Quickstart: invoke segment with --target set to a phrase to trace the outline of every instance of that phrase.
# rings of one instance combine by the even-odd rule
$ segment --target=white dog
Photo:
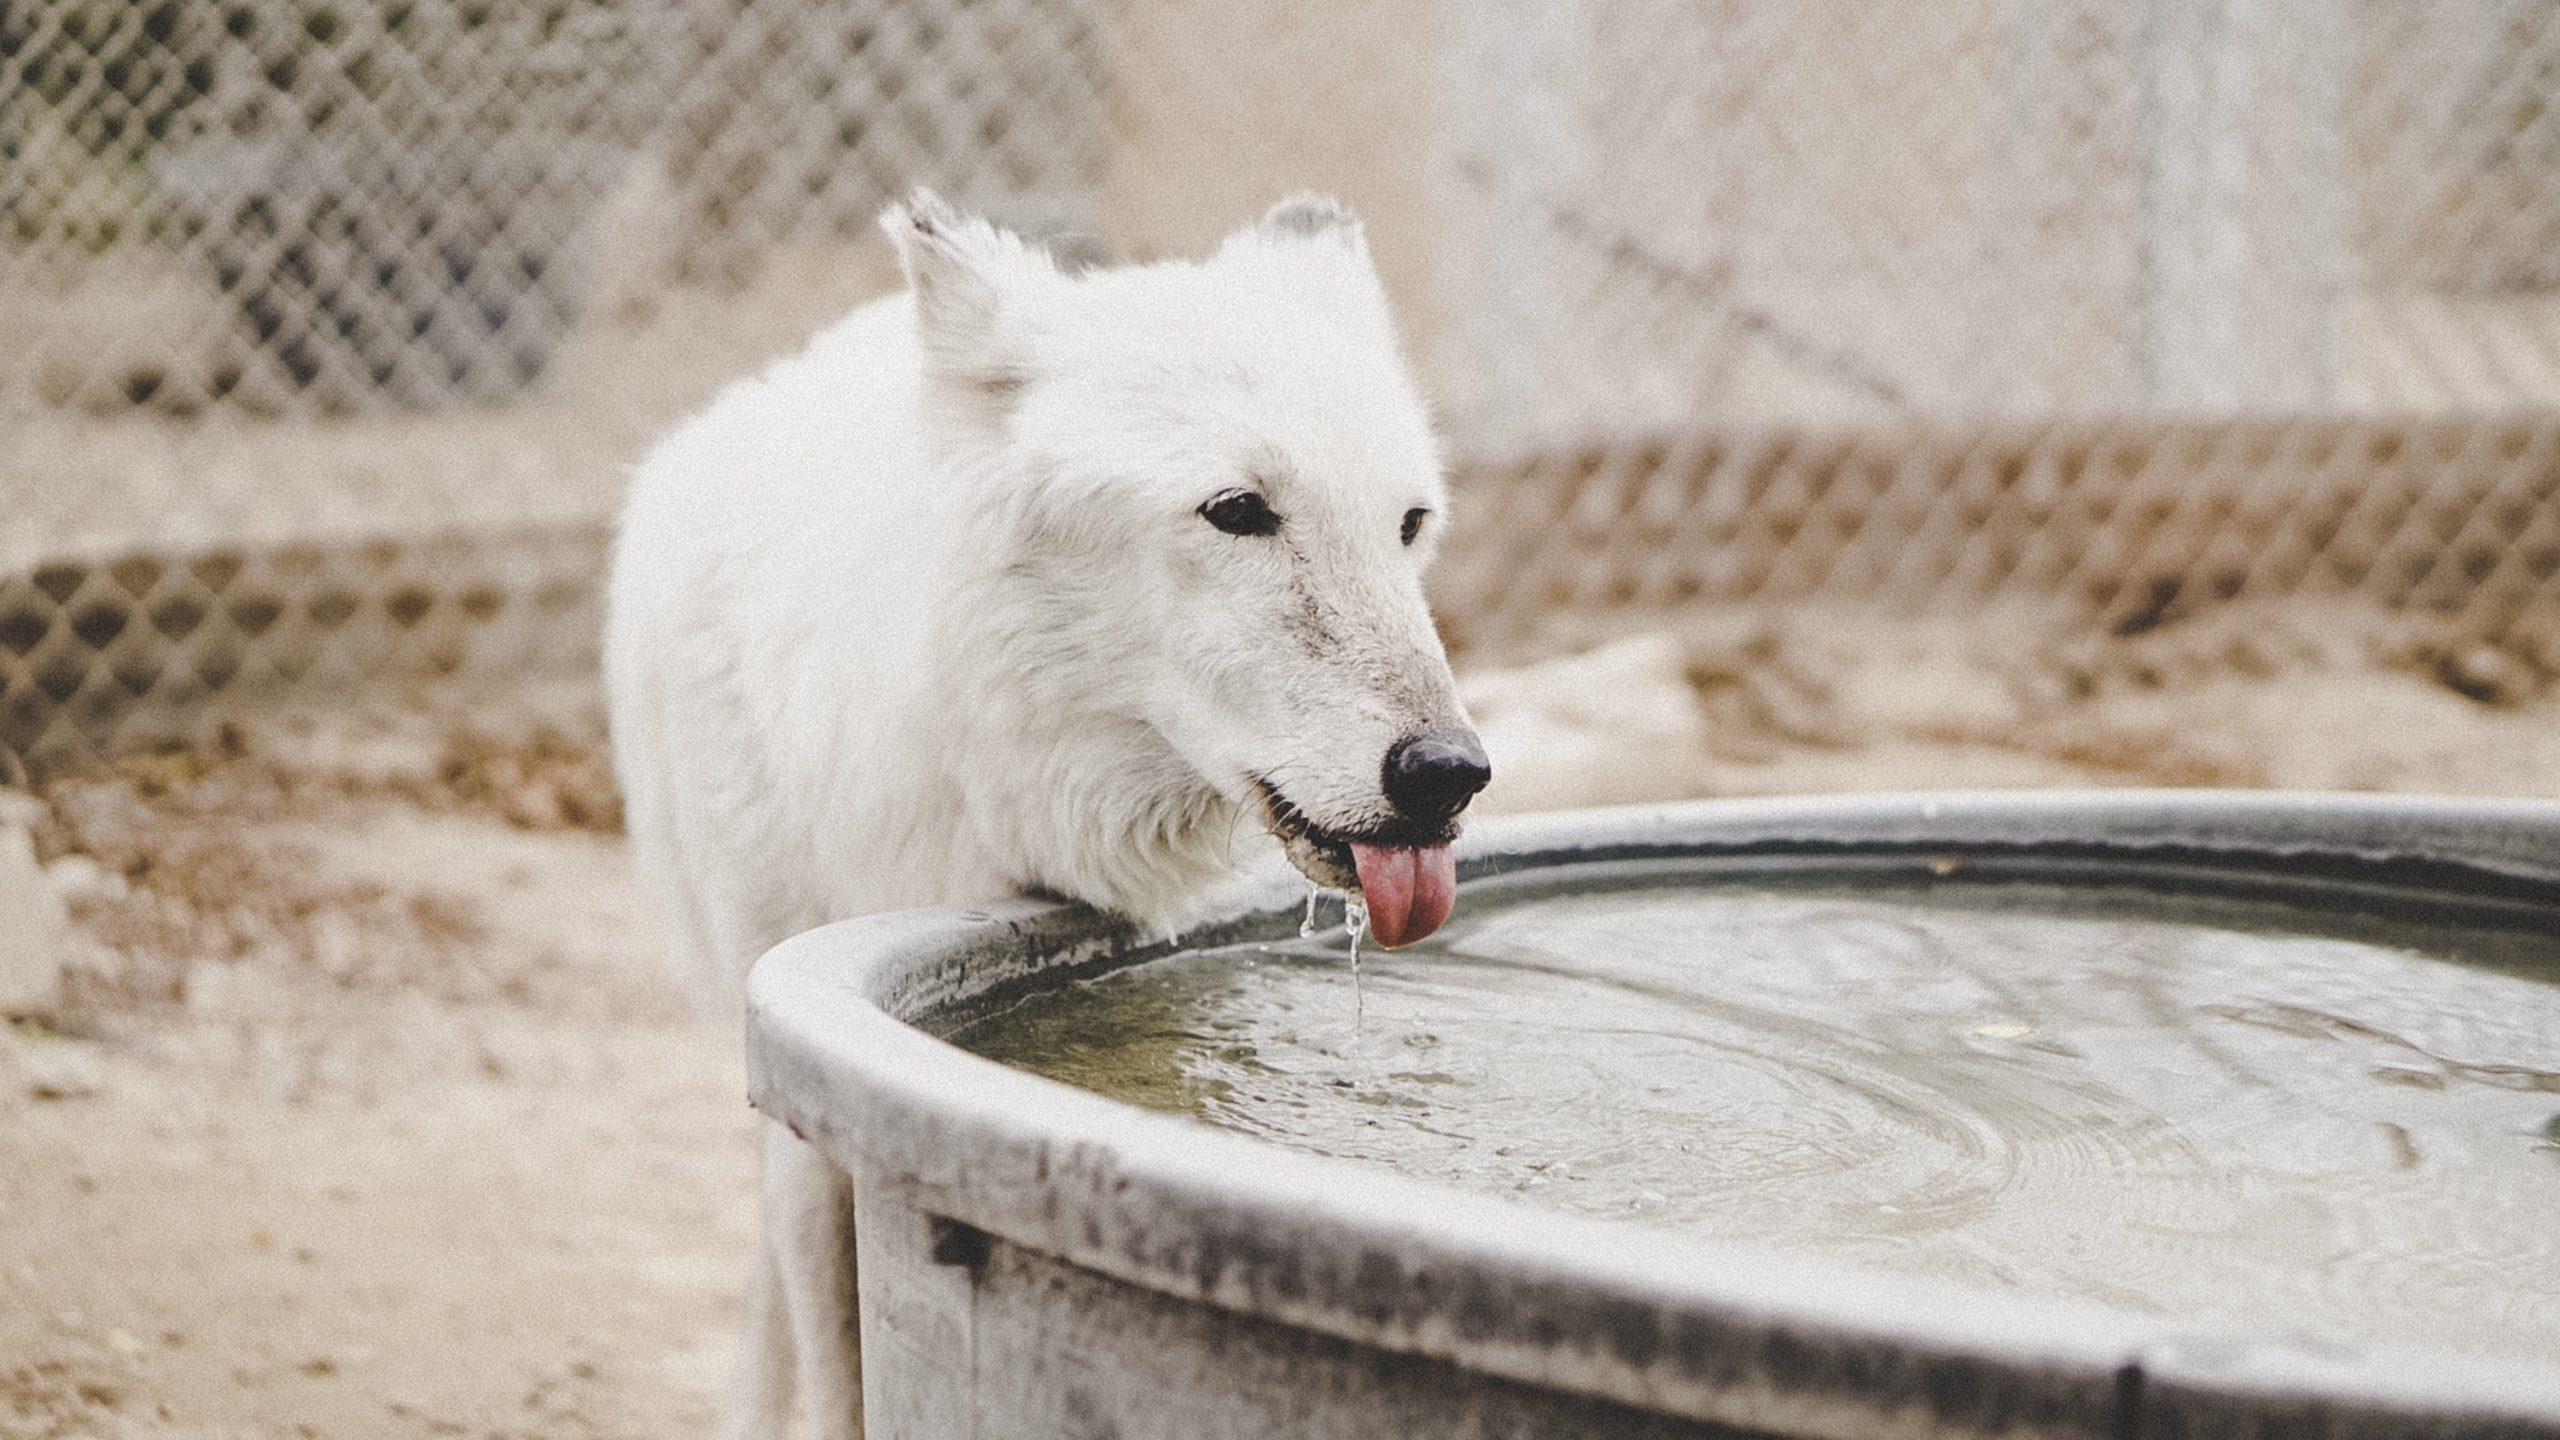
[[[611,576],[606,660],[616,758],[643,878],[665,900],[676,947],[707,988],[732,999],[757,955],[801,929],[867,912],[1044,891],[1080,899],[1161,931],[1180,927],[1235,864],[1242,821],[1258,820],[1317,884],[1363,891],[1376,939],[1399,945],[1436,929],[1453,905],[1455,818],[1490,772],[1460,707],[1421,589],[1447,510],[1439,457],[1356,220],[1321,198],[1286,201],[1204,260],[1064,273],[1040,250],[921,193],[885,216],[911,289],[866,307],[670,435],[636,472]],[[777,1436],[796,1397],[816,1435],[858,1434],[858,1355],[847,1276],[845,1180],[775,1126],[766,1149],[765,1249],[725,1434]]]

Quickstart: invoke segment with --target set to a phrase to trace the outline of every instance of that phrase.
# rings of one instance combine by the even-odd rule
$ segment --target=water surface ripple
[[[1470,899],[1431,943],[1367,956],[1359,1006],[1340,936],[1190,953],[1043,993],[953,1035],[969,1049],[1054,1078],[1296,1147],[1554,1206],[1901,1271],[2252,1329],[2560,1360],[2560,937],[2530,928],[2421,927],[2276,904],[2037,884],[1742,883],[1694,878],[1584,895],[1520,885]]]

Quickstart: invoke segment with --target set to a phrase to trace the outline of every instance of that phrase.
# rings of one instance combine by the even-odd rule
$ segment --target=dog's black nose
[[[1405,817],[1428,824],[1439,824],[1453,817],[1491,778],[1490,764],[1477,736],[1471,730],[1460,728],[1407,735],[1390,748],[1384,760],[1383,783],[1386,796]]]

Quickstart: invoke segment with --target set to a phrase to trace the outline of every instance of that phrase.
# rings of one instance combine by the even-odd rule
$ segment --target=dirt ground
[[[403,725],[353,723],[314,733],[261,733],[230,755],[161,757],[110,780],[53,787],[33,839],[72,916],[61,1004],[0,1034],[0,1436],[674,1436],[706,1433],[752,1235],[753,1132],[732,1037],[691,1014],[654,962],[657,937],[625,862],[606,772],[590,739],[489,745]]]
[[[753,1133],[730,1029],[693,1015],[662,974],[646,905],[627,869],[595,725],[504,737],[424,721],[345,718],[248,730],[219,751],[138,759],[115,775],[55,784],[0,817],[0,846],[30,847],[65,916],[59,998],[0,1030],[0,1437],[691,1437],[708,1429],[752,1232]],[[2126,637],[1797,612],[1632,634],[1540,667],[1470,673],[1466,686],[1499,771],[1489,810],[1708,794],[1981,785],[2237,784],[2560,796],[2560,658],[2517,640],[2495,647],[2339,608],[2233,609]],[[42,943],[32,906],[0,912],[0,945]]]

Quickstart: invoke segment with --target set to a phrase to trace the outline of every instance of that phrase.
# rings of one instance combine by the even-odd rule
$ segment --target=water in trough
[[[1180,954],[1038,993],[951,1034],[968,1049],[1049,1077],[1291,1146],[1546,1205],[1899,1271],[2254,1330],[2560,1360],[2560,928],[2546,912],[2367,906],[2347,891],[2179,888],[2124,875],[1979,878],[1916,867],[1737,873],[1670,863],[1587,866],[1470,888],[1452,924],[1424,945],[1367,955],[1359,1002],[1341,934]]]

